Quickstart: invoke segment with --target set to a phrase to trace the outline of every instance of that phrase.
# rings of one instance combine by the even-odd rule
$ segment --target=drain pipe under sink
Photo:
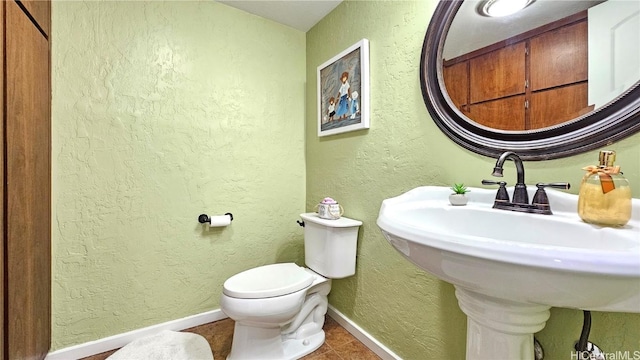
[[[579,360],[606,360],[605,356],[601,349],[596,345],[588,341],[589,336],[591,327],[591,311],[583,311],[584,317],[583,325],[580,337],[576,343],[574,347],[577,352]]]

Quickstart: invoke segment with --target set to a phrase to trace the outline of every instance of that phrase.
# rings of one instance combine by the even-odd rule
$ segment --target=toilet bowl
[[[281,263],[254,268],[236,275],[225,282],[221,299],[221,309],[236,322],[231,353],[226,359],[296,359],[319,348],[324,341],[324,333],[322,327],[328,303],[327,296],[330,290],[331,280],[314,273],[293,263]],[[291,286],[280,287],[282,292],[272,292],[272,296],[260,298],[255,291],[244,293],[238,291],[237,285],[241,282],[245,286],[250,284],[249,278],[255,279],[257,287],[267,287],[270,279],[282,280],[282,278],[270,277],[275,273],[285,273],[291,276]]]
[[[358,227],[363,223],[356,220],[345,218],[334,220],[321,219],[314,213],[300,215],[305,225],[305,261],[308,268],[301,267],[293,263],[281,263],[261,266],[238,273],[225,281],[220,305],[223,312],[235,321],[235,326],[231,351],[227,359],[232,360],[258,360],[297,359],[314,351],[324,343],[325,338],[323,326],[328,303],[327,297],[331,289],[331,279],[352,276],[355,272],[355,257]]]

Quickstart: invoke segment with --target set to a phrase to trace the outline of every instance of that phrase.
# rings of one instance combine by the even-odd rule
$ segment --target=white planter
[[[468,200],[468,199],[465,194],[452,194],[450,195],[449,196],[449,200],[452,206],[463,206],[467,204]]]

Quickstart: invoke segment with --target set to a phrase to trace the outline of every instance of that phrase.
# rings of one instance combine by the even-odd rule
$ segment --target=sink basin
[[[451,190],[446,187],[424,186],[383,201],[377,222],[387,240],[397,251],[414,264],[437,277],[454,285],[460,306],[474,324],[469,324],[467,347],[467,358],[531,358],[526,343],[533,333],[542,329],[549,315],[548,309],[552,306],[590,310],[640,313],[640,200],[633,199],[632,220],[623,228],[608,228],[584,223],[577,215],[577,196],[553,190],[546,190],[554,215],[529,214],[491,208],[497,190],[470,188],[468,206],[451,206],[447,200]],[[487,335],[487,331],[503,327],[505,333],[513,333],[513,326],[520,326],[524,336],[509,349],[502,349],[504,340],[495,334]],[[529,198],[533,198],[534,187],[530,187]],[[516,324],[506,318],[519,319]],[[496,319],[503,325],[495,325]],[[495,341],[487,341],[493,336]]]
[[[419,187],[397,197],[383,201],[377,223],[390,243],[411,262],[442,279],[478,292],[511,300],[553,306],[605,311],[640,312],[640,232],[638,199],[633,200],[633,219],[623,228],[600,227],[582,222],[577,214],[577,196],[551,190],[547,192],[554,215],[539,215],[492,209],[495,190],[473,188],[469,194],[468,206],[451,206],[446,199],[451,192],[447,187]]]

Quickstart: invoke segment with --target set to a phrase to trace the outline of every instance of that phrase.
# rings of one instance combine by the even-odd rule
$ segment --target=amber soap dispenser
[[[583,168],[586,172],[582,180],[579,192],[578,207],[578,213],[582,220],[589,223],[605,226],[617,227],[623,226],[630,220],[632,207],[631,200],[631,191],[628,180],[624,177],[620,171],[620,167],[614,165],[616,153],[608,150],[599,152],[599,166],[590,166]]]

